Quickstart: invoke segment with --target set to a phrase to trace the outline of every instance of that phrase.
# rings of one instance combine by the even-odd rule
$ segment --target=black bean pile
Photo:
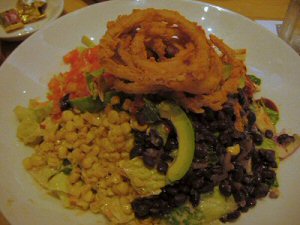
[[[189,202],[195,207],[201,202],[201,194],[205,193],[212,192],[215,186],[219,187],[221,193],[225,196],[233,196],[238,206],[237,210],[221,218],[222,222],[232,221],[238,218],[242,212],[246,212],[250,208],[255,206],[257,200],[266,196],[271,188],[276,182],[276,174],[274,170],[278,166],[275,157],[275,152],[271,149],[260,149],[258,146],[263,143],[263,138],[272,138],[273,134],[270,130],[263,134],[255,127],[256,116],[250,109],[251,99],[248,99],[242,90],[238,94],[232,95],[227,103],[222,110],[216,112],[208,108],[201,114],[188,113],[194,127],[196,144],[193,162],[189,171],[182,179],[164,187],[159,195],[141,198],[137,199],[132,202],[132,207],[137,218],[142,219],[152,217],[159,218],[169,213],[175,208]],[[169,153],[172,149],[177,148],[176,135],[171,135],[166,146],[162,146],[162,141],[156,136],[147,135],[144,133],[136,133],[136,147],[131,153],[131,157],[141,156],[145,165],[152,168],[156,167],[161,172],[166,174],[168,165],[172,160]],[[234,102],[239,102],[243,109],[242,113],[247,119],[248,123],[244,133],[236,130],[234,125],[236,118],[232,104]],[[238,144],[240,147],[240,153],[233,155],[227,152],[226,148]]]
[[[155,129],[151,129],[148,133],[144,132],[134,131],[135,141],[135,146],[130,153],[130,159],[140,156],[142,159],[145,166],[149,168],[156,168],[159,173],[166,174],[168,169],[168,163],[172,162],[174,158],[170,155],[172,151],[178,148],[178,144],[176,135],[175,131],[173,127],[169,122],[163,121],[164,125],[169,131],[169,135],[166,143],[164,144],[162,139],[156,131]]]

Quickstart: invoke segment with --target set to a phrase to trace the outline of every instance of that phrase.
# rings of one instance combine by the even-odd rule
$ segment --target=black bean
[[[241,140],[245,139],[246,137],[245,133],[237,131],[238,130],[234,130],[234,133],[233,131],[232,136],[234,139]]]
[[[231,119],[234,117],[234,111],[232,107],[230,106],[225,106],[223,109],[223,110],[227,116],[228,115]]]
[[[281,135],[277,137],[277,140],[279,144],[286,145],[291,143],[295,141],[295,138],[294,137],[287,134],[281,134]]]
[[[271,185],[275,182],[276,176],[276,175],[275,171],[266,169],[264,170],[263,170],[261,175],[262,177],[263,182],[268,183],[266,184]]]
[[[258,133],[254,133],[252,134],[253,140],[253,142],[257,145],[261,145],[263,141],[263,137]]]
[[[170,195],[174,196],[178,193],[178,189],[176,187],[172,186],[167,186],[166,189],[166,193]]]
[[[218,111],[217,116],[217,117],[219,121],[224,121],[226,118],[226,116],[224,112],[222,111]]]
[[[195,138],[196,142],[201,142],[205,140],[205,136],[204,133],[200,132],[196,132]]]
[[[72,106],[69,98],[70,94],[67,94],[61,98],[59,102],[60,107],[61,111],[64,111],[72,108]]]
[[[246,201],[246,197],[243,191],[239,191],[237,190],[233,192],[233,196],[236,202],[238,203],[242,203]]]
[[[212,134],[207,134],[205,137],[205,142],[211,145],[215,145],[217,141],[216,137]]]
[[[276,162],[275,151],[271,150],[261,150],[259,151],[260,155],[263,159],[264,160],[270,163],[275,162]]]
[[[221,182],[219,186],[219,189],[222,195],[227,196],[225,197],[229,197],[232,193],[232,188],[228,180],[225,180],[221,181]]]
[[[250,127],[253,126],[256,121],[256,116],[254,112],[250,111],[247,116],[248,122],[248,124]]]
[[[254,207],[256,204],[256,199],[254,198],[248,198],[247,201],[247,206],[250,208]]]
[[[267,129],[265,132],[265,137],[271,139],[273,136],[273,132],[272,131]]]
[[[163,143],[163,141],[162,137],[159,136],[156,131],[152,130],[150,132],[150,140],[151,144],[152,144],[156,147],[158,148],[162,147]]]
[[[173,161],[173,159],[169,154],[165,153],[163,153],[162,155],[161,153],[160,159],[165,162],[169,162]]]
[[[215,114],[213,110],[209,108],[206,108],[205,111],[205,120],[209,122],[211,122],[215,120]]]
[[[237,210],[231,213],[227,214],[227,221],[231,221],[235,220],[240,217],[241,214],[240,211]]]
[[[244,175],[244,168],[242,166],[238,165],[237,164],[232,172],[232,178],[233,180],[238,182],[242,180]]]
[[[226,153],[226,147],[225,147],[221,144],[217,143],[215,149],[216,154],[220,155],[220,157],[223,156],[224,153]]]
[[[192,189],[190,193],[189,199],[190,201],[193,206],[194,207],[198,206],[198,205],[200,201],[200,195],[198,191],[194,189]]]
[[[155,164],[155,160],[154,158],[147,155],[143,155],[142,160],[143,158],[144,165],[147,167],[152,168],[154,167],[156,163]]]
[[[139,145],[135,145],[135,147],[131,150],[130,155],[130,159],[132,159],[138,156],[141,156],[143,152],[143,147]]]
[[[224,145],[225,147],[233,145],[232,144],[232,140],[230,135],[226,134],[225,135],[224,133],[220,135],[219,138],[220,143]]]
[[[214,188],[214,183],[210,181],[206,182],[204,182],[206,183],[202,186],[203,187],[198,190],[202,193],[212,192]]]
[[[209,124],[209,130],[212,132],[217,132],[219,129],[219,125],[217,121],[215,121]]]
[[[203,177],[197,177],[197,178],[193,180],[192,185],[192,186],[194,189],[198,189],[202,187],[204,183],[204,181]]]
[[[174,201],[177,206],[179,206],[183,204],[184,204],[187,199],[187,196],[185,194],[181,193],[177,194],[176,194],[174,198]]]
[[[150,207],[146,204],[145,204],[142,202],[138,201],[135,201],[132,203],[132,207],[136,217],[139,219],[146,219],[149,215],[149,211]]]
[[[229,125],[227,121],[219,121],[218,126],[218,130],[221,131],[222,131],[228,128]]]
[[[248,208],[247,204],[244,206],[239,207],[239,211],[244,212],[244,213],[248,211],[249,210],[249,206]]]
[[[186,194],[190,193],[190,189],[188,185],[182,185],[180,189],[180,191]]]
[[[168,138],[167,143],[165,145],[164,149],[168,151],[170,151],[178,148],[178,142],[176,138]]]
[[[247,175],[243,177],[242,183],[248,185],[252,183],[253,181],[253,176],[249,175]]]
[[[264,183],[262,183],[258,184],[255,188],[255,192],[254,193],[256,198],[262,198],[266,196],[269,191],[269,187],[268,185]]]
[[[207,156],[208,152],[208,146],[206,144],[202,143],[197,143],[195,147],[195,152],[194,154],[195,158],[202,159],[203,159]]]
[[[168,164],[162,161],[160,161],[157,166],[157,171],[163,174],[166,174],[168,169]]]

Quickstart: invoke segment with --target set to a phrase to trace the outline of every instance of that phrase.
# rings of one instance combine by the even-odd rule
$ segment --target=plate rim
[[[39,30],[26,40],[9,56],[8,60],[4,61],[1,67],[0,66],[0,71],[2,71],[2,69],[4,66],[4,64],[9,63],[11,59],[9,58],[13,58],[14,55],[18,53],[19,50],[17,50],[19,47],[25,45],[24,43],[27,43],[27,40],[33,38],[43,32],[44,32],[44,30],[48,29],[49,26],[55,26],[56,23],[58,23],[57,21],[64,17],[62,17],[52,23],[47,25]],[[262,26],[260,26],[253,21],[246,17],[240,14],[227,9],[225,9],[221,7],[218,7],[223,9],[228,13],[232,13],[239,16],[243,17],[243,18],[248,20],[248,22],[250,22],[259,26],[260,27]],[[88,7],[93,7],[93,5],[89,5],[91,6],[85,7],[74,12],[70,13],[64,16],[70,16],[74,14],[81,13],[83,13],[80,11],[87,10]],[[189,2],[199,4],[211,6],[215,8],[217,6],[209,4],[201,2],[197,2],[189,0],[184,0],[185,2]],[[96,3],[99,4],[107,4],[110,2],[103,2],[101,3]],[[115,1],[124,2],[124,0],[112,0]],[[135,0],[125,0],[129,2]],[[281,41],[281,43],[286,43],[282,41]],[[156,1],[154,0],[149,0],[151,1]],[[2,208],[1,206],[0,204],[0,208]],[[273,36],[275,35],[273,34],[272,34]],[[292,51],[294,52],[293,49]],[[297,55],[296,52],[295,54]],[[2,209],[1,211],[3,212]]]

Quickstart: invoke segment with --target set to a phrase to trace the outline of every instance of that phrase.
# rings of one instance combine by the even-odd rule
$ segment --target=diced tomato
[[[53,77],[50,81],[48,85],[49,90],[48,99],[52,101],[54,106],[53,110],[53,114],[61,114],[59,100],[67,94],[70,94],[70,98],[76,98],[83,97],[91,95],[90,94],[87,84],[86,77],[86,73],[95,71],[101,69],[101,66],[99,62],[99,47],[97,46],[95,47],[82,50],[77,49],[73,50],[64,56],[64,62],[70,65],[70,71],[66,72]]]

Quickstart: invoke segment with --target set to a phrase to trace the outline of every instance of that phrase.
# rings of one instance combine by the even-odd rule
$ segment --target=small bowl
[[[1,40],[10,41],[19,41],[23,40],[36,31],[50,22],[54,20],[60,16],[63,11],[64,7],[64,0],[48,0],[47,3],[47,7],[45,12],[46,14],[46,18],[37,21],[32,23],[26,24],[23,28],[16,30],[12,32],[6,32],[3,27],[3,26],[0,25],[0,38]],[[15,8],[17,3],[17,0],[1,0],[0,2],[0,6],[1,12],[2,12],[9,9]]]

